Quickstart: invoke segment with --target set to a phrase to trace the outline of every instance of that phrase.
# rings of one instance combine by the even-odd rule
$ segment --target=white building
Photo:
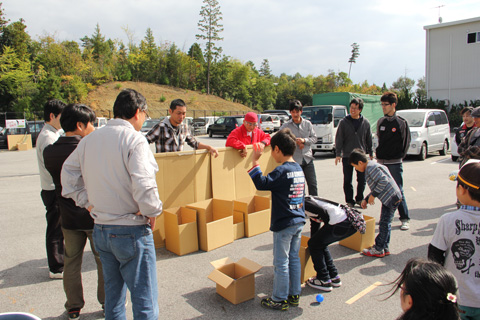
[[[469,19],[426,26],[424,28],[426,31],[426,83],[427,97],[436,100],[445,100],[447,105],[457,104],[467,102],[468,104],[472,100],[480,100],[480,17]]]

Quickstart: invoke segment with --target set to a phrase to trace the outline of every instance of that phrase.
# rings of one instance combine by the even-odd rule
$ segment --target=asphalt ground
[[[272,233],[268,232],[254,237],[237,240],[233,243],[209,252],[199,252],[179,257],[163,248],[157,249],[157,266],[160,314],[161,319],[290,319],[297,318],[312,319],[316,318],[351,319],[395,319],[401,312],[398,294],[385,301],[390,286],[383,286],[394,280],[402,270],[407,260],[414,256],[426,257],[428,244],[432,237],[438,218],[444,213],[455,210],[455,183],[448,180],[448,174],[459,166],[451,161],[449,156],[431,155],[424,161],[407,159],[404,164],[404,189],[412,220],[410,231],[401,231],[397,215],[392,225],[391,255],[381,259],[362,256],[357,252],[336,244],[330,246],[331,252],[342,278],[343,286],[324,295],[325,301],[318,305],[314,297],[321,292],[307,286],[303,289],[299,307],[283,312],[264,309],[260,304],[260,299],[271,294],[273,277],[272,254]],[[25,151],[0,151],[0,237],[2,246],[0,252],[0,312],[30,312],[44,319],[67,319],[64,307],[65,297],[61,280],[49,280],[45,249],[45,211],[40,196],[40,186],[35,149]],[[206,278],[213,269],[209,262],[228,256],[236,261],[242,257],[246,257],[262,265],[262,269],[256,274],[256,298],[235,306],[216,294],[215,283]],[[319,193],[323,197],[340,202],[344,202],[342,167],[334,165],[334,157],[330,154],[316,155],[315,163]],[[96,300],[96,271],[93,257],[87,245],[83,266],[83,282],[86,303],[81,315],[82,319],[102,319],[101,307]],[[381,206],[378,202],[367,209],[363,213],[379,219]],[[224,146],[225,139],[202,137],[200,141],[217,146]],[[127,308],[127,319],[133,319],[130,302]],[[304,229],[304,235],[309,235],[308,223]]]

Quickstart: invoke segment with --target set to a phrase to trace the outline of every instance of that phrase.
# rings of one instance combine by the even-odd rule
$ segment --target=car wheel
[[[441,150],[439,152],[440,155],[446,155],[448,148],[448,142],[445,140],[443,144],[443,146]]]
[[[419,156],[418,154],[418,159],[421,160],[425,160],[427,156],[428,150],[427,148],[427,144],[424,142],[422,145],[420,152]]]
[[[209,130],[208,133],[209,137],[212,137],[213,135],[211,130]]]
[[[459,157],[457,156],[452,155],[451,158],[453,162],[456,162],[457,161]]]

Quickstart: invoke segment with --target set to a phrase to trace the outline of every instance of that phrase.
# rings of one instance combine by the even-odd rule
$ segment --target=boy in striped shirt
[[[366,181],[371,191],[360,204],[363,209],[367,208],[367,203],[373,206],[375,198],[378,198],[382,204],[379,226],[379,233],[375,240],[375,244],[370,248],[363,250],[362,254],[373,257],[383,257],[390,254],[389,246],[391,231],[391,224],[396,210],[402,199],[402,195],[400,190],[395,181],[392,177],[387,167],[381,165],[374,161],[369,161],[367,155],[360,149],[354,149],[349,158],[349,162],[358,172],[365,172]]]

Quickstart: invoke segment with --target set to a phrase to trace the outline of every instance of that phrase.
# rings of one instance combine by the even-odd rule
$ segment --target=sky
[[[218,0],[221,8],[224,30],[220,35],[225,39],[217,43],[224,49],[222,53],[243,62],[252,61],[259,70],[263,59],[268,59],[272,73],[278,76],[283,73],[319,76],[328,74],[330,70],[349,73],[349,60],[353,42],[359,44],[359,56],[352,66],[350,77],[354,83],[367,83],[381,86],[385,83],[389,87],[401,76],[406,76],[416,81],[425,75],[425,43],[426,33],[423,26],[438,24],[439,13],[444,23],[478,17],[480,13],[480,0],[339,0],[335,1],[317,0]],[[6,16],[12,22],[23,18],[30,36],[35,39],[45,35],[52,35],[58,40],[74,40],[80,42],[80,38],[93,35],[97,22],[106,39],[128,41],[126,29],[133,34],[137,45],[144,38],[147,28],[151,28],[157,44],[173,42],[185,52],[196,40],[202,0],[40,0],[0,0]]]

